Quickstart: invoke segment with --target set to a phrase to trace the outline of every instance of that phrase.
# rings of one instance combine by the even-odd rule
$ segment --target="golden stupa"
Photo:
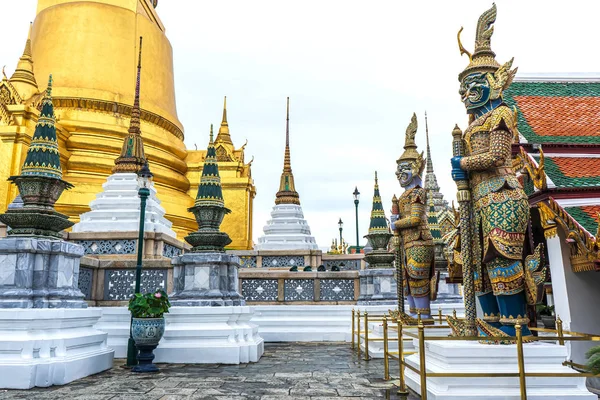
[[[77,223],[80,214],[89,211],[89,204],[102,189],[102,185],[110,174],[128,130],[134,95],[139,36],[144,37],[144,67],[141,74],[141,128],[146,155],[149,160],[159,197],[179,238],[198,228],[193,215],[186,210],[193,205],[201,173],[206,150],[187,150],[184,144],[183,127],[177,116],[174,85],[172,48],[156,11],[156,0],[38,0],[36,15],[22,55],[12,77],[3,76],[0,86],[0,212],[4,212],[16,195],[16,188],[5,181],[10,175],[18,175],[39,115],[38,107],[44,87],[37,85],[36,78],[53,74],[54,107],[57,118],[57,133],[60,143],[63,178],[76,186],[61,196],[56,208]],[[217,152],[225,202],[233,212],[225,217],[222,228],[232,239],[231,249],[252,249],[252,217],[255,189],[251,175],[251,164],[244,161],[244,146],[236,150],[230,136],[225,106],[223,119],[216,141]]]

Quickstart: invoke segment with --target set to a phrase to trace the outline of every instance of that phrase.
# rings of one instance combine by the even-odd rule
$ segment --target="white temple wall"
[[[570,253],[569,245],[566,243],[564,233],[558,228],[558,236],[547,240],[552,280],[552,284],[555,306],[555,313],[562,319],[564,329],[583,333],[600,334],[600,294],[600,273],[594,271],[574,273],[572,270],[569,257]],[[588,349],[594,346],[593,342],[582,341],[580,342],[574,341],[567,344],[570,348],[570,357],[575,363],[586,364],[585,354]]]

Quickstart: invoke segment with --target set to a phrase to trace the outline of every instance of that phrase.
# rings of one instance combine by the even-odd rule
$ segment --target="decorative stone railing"
[[[136,232],[113,232],[91,233],[84,232],[78,233],[68,232],[65,237],[70,241],[84,245],[85,255],[81,261],[79,279],[79,288],[84,294],[90,306],[117,306],[126,304],[129,298],[134,293],[138,237]],[[153,291],[160,288],[169,293],[173,290],[173,271],[171,263],[171,258],[189,249],[188,245],[170,236],[161,233],[145,232],[144,237],[144,251],[141,287],[142,292]]]
[[[358,270],[366,268],[362,254],[327,255],[319,251],[227,251],[227,253],[238,256],[242,267],[239,271],[240,291],[249,304],[353,304],[360,295],[359,290]],[[113,306],[124,305],[134,290],[137,247],[137,237],[135,232],[108,232],[106,233],[67,233],[67,239],[84,245],[86,253],[81,262],[79,278],[79,286],[90,306]],[[141,288],[143,292],[161,288],[171,293],[173,289],[173,268],[171,264],[171,258],[189,249],[188,245],[164,234],[145,232],[144,255]],[[311,266],[313,272],[302,272],[304,266]],[[317,268],[323,264],[327,271],[318,273]],[[292,266],[298,266],[298,272],[289,272]],[[340,271],[330,271],[335,265]]]
[[[125,260],[109,259],[101,259],[85,255],[81,260],[79,278],[79,288],[84,294],[89,306],[119,306],[127,304],[130,296],[134,293],[136,260],[132,259]],[[142,292],[153,291],[160,288],[170,293],[173,287],[173,271],[170,258],[161,259],[144,259],[143,264],[141,287]]]
[[[89,256],[115,256],[119,258],[123,258],[136,257],[138,236],[137,232],[70,232],[66,234],[65,239],[83,245],[85,250],[85,254]],[[181,254],[185,251],[190,249],[189,245],[163,233],[144,232],[144,258],[171,258]]]
[[[258,251],[236,250],[230,250],[226,253],[237,255],[240,259],[241,268],[289,268],[296,266],[300,270],[306,266],[311,266],[314,271],[321,265],[325,266],[328,271],[334,266],[339,267],[341,271],[348,270],[357,270],[365,268],[364,254],[348,254],[334,255],[324,254],[319,250],[273,251]]]
[[[358,271],[318,272],[293,272],[283,269],[278,270],[262,268],[246,268],[239,270],[239,278],[240,292],[248,304],[354,304],[358,298],[360,288]]]

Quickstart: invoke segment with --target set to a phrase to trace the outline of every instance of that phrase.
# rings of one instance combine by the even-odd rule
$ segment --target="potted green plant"
[[[587,371],[593,374],[600,375],[600,349],[600,345],[590,348],[586,354],[588,360],[586,365]],[[600,376],[594,377],[588,377],[586,383],[588,388],[591,392],[596,394],[600,394]]]
[[[545,328],[550,329],[555,329],[555,323],[554,306],[549,306],[542,304],[537,304],[536,309],[537,313],[541,320]]]
[[[158,345],[165,331],[165,325],[164,314],[169,312],[170,304],[167,294],[162,290],[157,290],[152,293],[137,293],[130,299],[128,308],[132,314],[132,323],[131,327],[133,339],[139,351],[138,357],[137,357],[139,364],[132,368],[132,372],[155,372],[159,370],[153,363],[154,356],[153,351]]]

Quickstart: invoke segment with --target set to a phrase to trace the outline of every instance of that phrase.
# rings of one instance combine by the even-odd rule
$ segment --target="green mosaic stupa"
[[[50,75],[47,89],[43,98],[41,111],[20,175],[10,177],[9,181],[17,185],[21,197],[23,201],[23,207],[9,209],[5,214],[0,215],[0,221],[10,227],[9,235],[32,236],[62,238],[61,231],[74,225],[66,216],[55,211],[53,206],[64,190],[74,187],[62,179],[62,175],[52,99],[52,75]]]
[[[383,250],[387,251],[387,246],[390,239],[393,236],[390,231],[383,207],[379,190],[377,172],[375,172],[375,178],[373,202],[368,233],[365,237],[369,240],[374,250]]]
[[[394,258],[394,254],[388,251],[388,245],[392,235],[390,231],[383,207],[378,183],[377,172],[375,172],[374,194],[370,221],[368,233],[366,237],[374,250],[365,255],[365,259],[369,265],[369,269],[378,268],[391,268],[391,263]]]
[[[193,207],[188,210],[194,214],[199,227],[198,231],[192,233],[185,238],[188,243],[193,246],[192,252],[223,252],[225,246],[231,243],[231,240],[227,234],[220,231],[220,226],[225,215],[231,212],[224,204],[222,189],[218,168],[216,153],[213,140],[213,127],[211,123],[210,134],[210,139],[198,188],[196,199]]]
[[[55,123],[55,118],[51,94],[52,94],[52,75],[50,75],[45,95],[42,101],[41,113],[36,124],[36,128],[29,147],[21,172],[21,176],[36,176],[62,179],[62,172],[60,164],[60,156],[58,146]]]

